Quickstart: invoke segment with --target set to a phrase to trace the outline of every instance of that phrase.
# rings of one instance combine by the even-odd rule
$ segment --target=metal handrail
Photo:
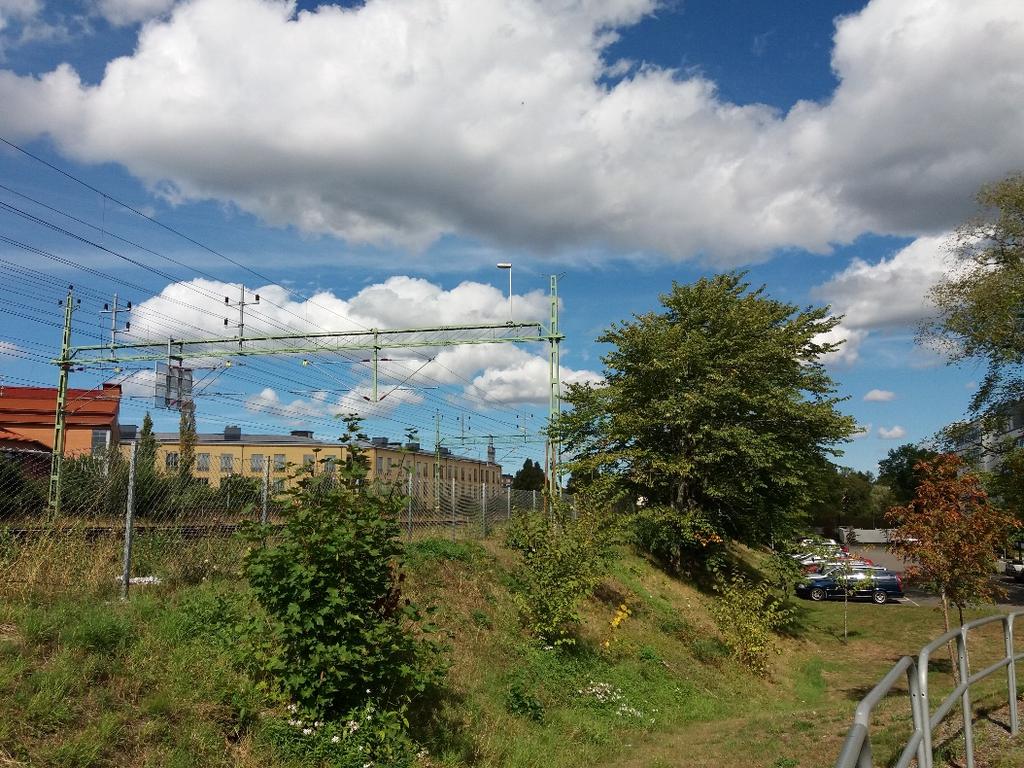
[[[1024,653],[1014,653],[1014,618],[1024,613],[1020,610],[1005,614],[999,614],[971,621],[938,637],[922,648],[917,657],[905,656],[898,660],[886,675],[860,702],[836,763],[836,768],[870,768],[874,765],[871,746],[871,717],[875,706],[889,694],[900,678],[906,676],[913,724],[913,730],[895,764],[896,768],[906,768],[916,756],[918,768],[934,768],[932,734],[952,710],[959,699],[962,713],[967,768],[974,768],[973,726],[970,693],[971,686],[1004,668],[1007,672],[1007,688],[1011,736],[1017,734],[1019,722],[1016,689],[1016,662],[1024,658]],[[931,654],[953,640],[956,644],[959,683],[932,712],[929,698],[928,671]],[[968,638],[971,630],[997,622],[1002,623],[1004,642],[1004,657],[972,675],[968,656]]]

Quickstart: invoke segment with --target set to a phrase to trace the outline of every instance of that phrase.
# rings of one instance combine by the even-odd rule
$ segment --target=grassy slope
[[[447,631],[451,655],[450,686],[432,724],[419,733],[431,754],[428,764],[452,766],[764,766],[787,768],[831,765],[857,701],[898,656],[915,650],[941,630],[936,612],[911,606],[850,605],[851,641],[842,643],[843,604],[799,604],[798,631],[784,641],[771,679],[756,679],[729,661],[706,612],[705,596],[633,555],[625,555],[585,609],[580,644],[568,651],[547,650],[531,642],[520,631],[509,574],[510,556],[499,547],[425,540],[410,548],[408,587],[420,603],[437,605],[436,622]],[[245,674],[246,660],[226,637],[247,610],[240,583],[224,576],[192,586],[138,592],[127,605],[111,599],[105,588],[88,600],[37,599],[0,606],[0,765],[110,766],[284,766],[258,723],[271,704],[265,692]],[[879,714],[880,723],[896,720],[904,704],[896,700]],[[899,739],[896,731],[880,736],[878,752],[890,751]],[[614,629],[610,621],[623,603],[631,614]],[[1000,737],[985,735],[982,743],[993,744]]]

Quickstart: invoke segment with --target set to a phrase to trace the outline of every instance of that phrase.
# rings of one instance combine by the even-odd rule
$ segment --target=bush
[[[638,509],[634,519],[634,540],[638,548],[649,553],[674,570],[681,570],[688,561],[703,567],[711,557],[719,553],[723,539],[712,522],[696,507],[678,508],[658,505]]]
[[[399,495],[374,495],[365,490],[365,459],[354,445],[348,446],[351,459],[339,472],[339,481],[328,488],[304,478],[291,493],[283,527],[276,531],[269,526],[250,525],[245,532],[253,546],[245,558],[245,572],[258,600],[272,620],[279,649],[274,665],[284,690],[308,720],[336,719],[371,703],[382,711],[404,712],[412,700],[437,680],[439,673],[435,646],[415,633],[421,617],[415,606],[401,596],[398,563],[402,550],[396,518],[403,502]],[[355,435],[357,425],[350,423],[348,437]]]
[[[744,666],[759,675],[767,675],[769,668],[768,662],[772,653],[776,652],[775,631],[789,622],[793,613],[775,593],[770,585],[764,582],[754,583],[741,574],[734,574],[728,580],[722,579],[715,586],[717,597],[710,605],[710,611],[732,656]]]
[[[531,633],[540,639],[553,645],[572,644],[571,630],[579,623],[577,608],[580,600],[591,593],[605,572],[612,553],[611,538],[604,523],[596,513],[588,512],[575,517],[571,510],[556,503],[551,513],[530,512],[516,517],[509,526],[505,544],[520,554],[521,563],[516,575],[520,591],[518,596],[521,609]]]

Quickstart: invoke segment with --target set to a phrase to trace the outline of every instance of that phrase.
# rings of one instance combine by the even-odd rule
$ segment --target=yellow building
[[[219,486],[223,478],[234,476],[263,478],[268,466],[272,489],[281,492],[300,468],[313,466],[316,474],[332,474],[336,464],[345,459],[346,449],[340,442],[315,439],[312,431],[295,430],[288,434],[243,434],[238,426],[227,426],[222,433],[200,433],[196,435],[195,456],[192,474],[212,487]],[[369,478],[402,483],[414,479],[417,493],[422,493],[421,487],[432,483],[436,472],[445,489],[454,483],[460,487],[486,484],[493,489],[501,483],[501,466],[494,462],[493,449],[489,449],[487,461],[453,455],[448,449],[442,449],[440,456],[431,451],[422,450],[418,443],[400,443],[374,437],[370,442],[360,444],[368,460]],[[179,433],[156,433],[158,467],[170,472],[177,471],[180,454]],[[137,427],[125,426],[121,431],[121,440],[124,450],[137,436]]]

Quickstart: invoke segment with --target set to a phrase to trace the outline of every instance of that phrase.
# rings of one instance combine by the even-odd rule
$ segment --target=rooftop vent
[[[409,442],[405,444],[404,449],[408,451],[414,452],[418,452],[420,449],[420,444],[417,442]]]
[[[377,447],[386,447],[388,444],[388,437],[373,437],[371,440],[371,445]]]
[[[232,425],[230,426],[226,426],[224,430],[224,441],[237,441],[241,440],[241,430],[239,426]]]
[[[313,439],[313,431],[309,430],[292,430],[290,434],[294,437]]]

